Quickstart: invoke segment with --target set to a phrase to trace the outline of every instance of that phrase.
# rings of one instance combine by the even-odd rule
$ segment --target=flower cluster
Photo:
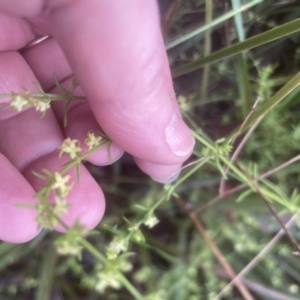
[[[95,286],[95,290],[99,292],[99,293],[103,293],[107,287],[110,287],[115,289],[119,289],[121,286],[120,277],[119,273],[116,272],[112,270],[108,271],[104,271],[103,269],[103,271],[98,273],[97,275],[97,279],[98,279]]]
[[[35,195],[39,200],[39,204],[35,205],[38,212],[37,221],[40,226],[47,228],[54,228],[57,224],[61,216],[67,212],[68,204],[66,198],[73,186],[73,183],[70,183],[71,175],[65,175],[65,172],[72,166],[77,165],[78,169],[80,162],[84,158],[78,155],[82,150],[79,141],[75,139],[69,138],[65,139],[60,148],[60,157],[63,153],[68,154],[73,161],[69,162],[69,166],[65,165],[62,171],[53,173],[46,169],[43,170],[43,174],[33,172],[36,177],[48,181],[48,184]],[[91,150],[100,145],[101,137],[89,132],[86,142],[90,150]],[[52,204],[48,204],[48,199],[52,191],[55,191],[55,202]],[[60,249],[64,249],[68,248],[66,242],[60,241]],[[18,101],[22,104],[22,98],[15,94],[15,103],[17,106]],[[78,248],[72,252],[78,252]],[[62,253],[67,250],[61,250]]]
[[[129,243],[127,238],[124,238],[119,236],[115,236],[111,242],[107,247],[106,257],[110,260],[116,259],[121,252],[126,252],[128,248],[128,245]]]
[[[67,209],[69,205],[67,201],[57,196],[55,198],[55,202],[52,204],[45,203],[41,202],[35,206],[38,212],[36,220],[39,225],[40,226],[44,228],[53,229],[58,223],[60,217],[67,213]]]
[[[128,229],[132,235],[132,237],[136,242],[140,243],[145,241],[145,238],[141,230],[140,229],[138,224],[137,224],[133,225],[134,226],[128,228]]]
[[[29,107],[35,107],[36,111],[39,111],[45,114],[46,110],[50,108],[50,102],[49,98],[48,98],[42,94],[38,96],[37,96],[27,91],[23,91],[25,92],[16,93],[12,93],[11,96],[12,99],[10,105],[13,109],[19,112]]]
[[[110,287],[115,289],[119,289],[122,285],[122,280],[121,276],[122,276],[121,272],[127,272],[131,270],[132,269],[132,265],[128,260],[128,254],[125,254],[112,261],[107,261],[104,266],[101,264],[96,265],[96,276],[97,280],[96,281],[95,288],[99,293],[103,293],[104,292],[106,288]]]
[[[83,248],[83,247],[80,242],[81,238],[87,234],[87,232],[86,228],[78,223],[77,223],[71,228],[70,228],[66,234],[60,236],[55,242],[56,249],[59,254],[64,255],[68,255],[77,256],[79,259],[81,256],[81,252]]]
[[[37,223],[42,227],[51,229],[55,227],[58,223],[61,216],[67,213],[67,209],[69,205],[66,199],[65,199],[74,184],[68,184],[71,177],[70,175],[63,176],[60,172],[51,173],[49,170],[45,169],[43,171],[44,174],[40,174],[36,172],[32,172],[38,178],[49,181],[47,182],[49,183],[34,196],[39,199],[39,203],[34,206],[37,210]],[[53,203],[48,203],[48,199],[52,190],[55,192],[55,199]]]
[[[180,94],[177,100],[181,111],[186,112],[190,110],[192,105],[191,104],[190,98],[189,100],[188,98],[181,95]]]

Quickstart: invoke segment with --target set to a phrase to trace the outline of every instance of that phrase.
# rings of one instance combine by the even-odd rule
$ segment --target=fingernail
[[[163,179],[159,179],[151,177],[153,180],[159,183],[165,184],[170,183],[171,183],[176,180],[179,176],[180,174],[180,170],[178,171],[170,176],[170,177],[165,180]]]
[[[180,117],[176,114],[174,114],[172,118],[171,122],[165,131],[166,136],[166,140],[171,150],[175,155],[180,156],[184,156],[188,154],[192,151],[195,144],[195,141],[193,136],[192,135],[190,130]]]
[[[123,156],[124,152],[123,152],[118,156],[113,158],[112,160],[105,163],[96,164],[94,165],[100,166],[104,166],[111,165],[117,161]]]

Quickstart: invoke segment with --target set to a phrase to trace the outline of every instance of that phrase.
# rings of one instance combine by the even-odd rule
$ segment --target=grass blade
[[[241,100],[241,108],[242,112],[241,114],[242,118],[245,118],[249,112],[251,108],[251,90],[249,82],[248,69],[246,57],[246,51],[237,55],[237,71],[238,75],[237,77],[239,93]],[[242,13],[238,13],[238,14],[234,16],[236,31],[237,29],[238,38],[239,42],[243,42],[245,39],[245,32],[243,18]],[[238,9],[241,5],[240,0],[233,0],[231,1],[233,9]]]
[[[51,246],[45,256],[46,258],[43,263],[41,267],[40,280],[38,287],[36,291],[35,299],[38,300],[51,300],[51,295],[52,289],[53,279],[56,269],[56,264],[58,256],[54,247],[55,246]]]
[[[210,65],[209,67],[208,65],[204,67],[203,74],[203,78],[201,88],[201,101],[205,101],[207,96],[207,91],[209,83],[209,77],[210,69],[209,71]],[[211,38],[211,28],[208,28],[205,33],[204,54],[204,56],[208,56],[211,52],[212,39]],[[206,3],[206,7],[205,22],[208,23],[212,21],[213,15],[213,2],[210,0],[206,0],[205,3]]]
[[[300,30],[300,18],[272,29],[243,41],[226,48],[213,53],[211,55],[201,58],[177,68],[172,72],[173,77],[177,77],[181,75],[185,74],[198,69],[204,66],[218,61],[231,56],[267,43],[296,32]]]
[[[255,0],[242,6],[239,9],[233,10],[229,12],[224,14],[220,17],[215,19],[215,20],[200,27],[176,39],[170,42],[166,45],[166,49],[168,50],[192,38],[201,33],[206,31],[211,28],[223,22],[241,12],[247,10],[255,5],[256,5],[262,2],[264,0]]]

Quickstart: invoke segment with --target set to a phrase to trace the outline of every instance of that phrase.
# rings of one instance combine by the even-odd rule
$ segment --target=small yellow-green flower
[[[36,208],[38,213],[36,219],[36,220],[39,225],[40,226],[44,228],[52,229],[57,225],[58,221],[55,217],[54,215],[49,214],[49,208],[48,204],[40,203],[36,206]]]
[[[177,98],[179,99],[177,100],[179,104],[179,106],[182,111],[186,111],[190,110],[191,106],[189,99],[188,99],[185,97],[181,95]]]
[[[106,254],[108,259],[111,260],[116,259],[121,252],[126,252],[128,247],[128,240],[122,237],[116,236],[115,236],[107,248],[107,252]]]
[[[70,175],[67,175],[63,177],[59,172],[55,172],[54,175],[54,182],[52,185],[52,189],[58,190],[59,194],[59,196],[63,197],[63,198],[67,196],[72,187],[72,185],[67,185],[67,184],[71,177]]]
[[[12,100],[10,104],[11,107],[15,110],[19,112],[23,110],[25,108],[29,106],[29,104],[28,100],[26,96],[26,94],[16,93],[12,93]]]
[[[34,102],[34,106],[36,110],[36,111],[45,112],[46,112],[46,110],[50,108],[50,101],[36,101]]]
[[[159,220],[152,214],[151,216],[150,214],[144,223],[147,227],[152,228],[158,223],[159,223]]]
[[[85,140],[86,145],[89,147],[89,150],[94,149],[92,148],[99,146],[100,144],[100,140],[101,142],[102,138],[101,136],[95,136],[95,134],[90,132],[88,132],[88,135],[86,139]]]
[[[70,204],[67,201],[67,200],[57,196],[55,198],[55,204],[53,208],[53,211],[57,216],[61,216],[67,213],[67,208],[68,208]]]
[[[80,242],[82,237],[86,235],[87,233],[87,229],[83,226],[78,223],[77,223],[71,228],[70,228],[66,234],[60,236],[55,242],[56,249],[59,254],[64,255],[71,255],[76,256],[79,258],[81,257],[81,253],[83,249],[83,247]]]
[[[55,202],[54,204],[44,203],[40,203],[36,205],[36,207],[38,214],[36,219],[38,224],[42,227],[52,229],[58,224],[58,219],[56,218],[60,218],[63,214],[67,213],[67,208],[69,205],[67,201],[57,196],[55,198]]]
[[[71,159],[75,159],[73,158],[77,157],[77,153],[78,153],[82,150],[80,146],[79,141],[75,139],[67,138],[67,140],[66,138],[61,146],[60,156],[64,153],[66,153],[70,155]]]
[[[102,272],[97,274],[98,279],[96,284],[95,287],[96,291],[103,293],[107,287],[110,287],[114,289],[118,289],[121,287],[120,276],[119,274],[114,271],[110,271],[106,272]]]

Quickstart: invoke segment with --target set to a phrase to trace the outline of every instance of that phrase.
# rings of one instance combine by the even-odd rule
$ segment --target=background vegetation
[[[197,300],[202,299],[300,299],[300,263],[297,244],[300,240],[299,223],[299,173],[300,125],[299,121],[300,73],[300,3],[295,0],[166,0],[160,2],[162,26],[174,79],[175,87],[182,113],[197,139],[195,151],[175,183],[164,186],[153,182],[138,169],[127,155],[112,166],[103,167],[87,166],[106,193],[107,211],[105,218],[88,239],[91,245],[106,256],[111,263],[99,263],[99,256],[83,249],[81,260],[77,255],[62,256],[57,253],[54,242],[60,235],[51,231],[44,231],[33,241],[20,246],[0,242],[0,299],[38,299],[106,299],[110,300],[143,299]],[[114,276],[116,268],[122,272],[126,281]]]

